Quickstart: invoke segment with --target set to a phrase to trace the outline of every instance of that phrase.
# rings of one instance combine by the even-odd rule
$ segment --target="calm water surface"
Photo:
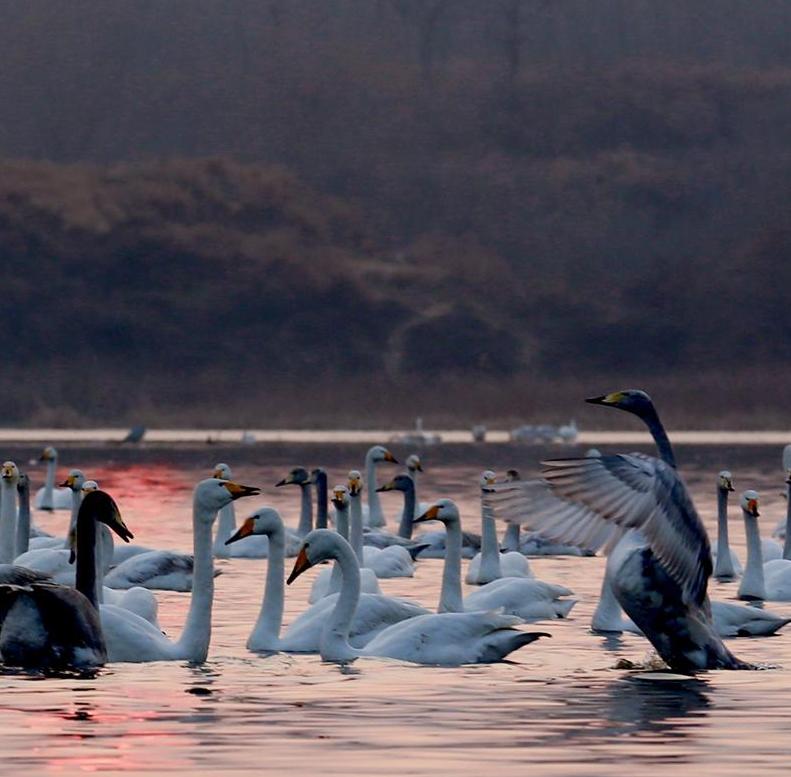
[[[365,658],[346,668],[324,663],[316,656],[256,656],[243,647],[259,608],[266,561],[241,559],[217,562],[224,574],[217,580],[212,647],[207,664],[166,663],[109,665],[93,678],[54,678],[6,673],[1,676],[0,755],[5,774],[71,774],[79,772],[173,774],[226,773],[356,775],[480,775],[496,770],[499,775],[637,775],[679,767],[724,775],[787,772],[791,729],[791,632],[773,638],[731,641],[734,651],[744,659],[773,666],[761,672],[710,672],[693,679],[661,679],[614,667],[620,659],[644,661],[651,646],[639,637],[605,638],[587,631],[604,569],[600,558],[539,558],[530,562],[538,577],[570,586],[580,601],[569,620],[530,626],[554,635],[518,651],[509,663],[453,669],[421,667]],[[140,543],[186,550],[191,548],[191,486],[219,460],[228,461],[239,481],[264,487],[263,497],[236,503],[239,518],[266,502],[279,508],[288,524],[297,524],[298,490],[271,487],[294,464],[326,466],[332,486],[352,467],[362,467],[363,446],[278,446],[272,447],[177,449],[61,449],[62,470],[78,465],[114,495]],[[682,468],[708,526],[714,526],[713,482],[719,468],[732,468],[737,492],[752,486],[763,494],[763,532],[768,534],[785,510],[779,449],[766,447],[729,449],[690,447],[679,450]],[[420,498],[454,496],[470,529],[479,525],[477,478],[481,468],[519,466],[529,472],[546,450],[498,446],[429,450]],[[385,593],[409,596],[433,607],[438,599],[441,561],[421,561],[415,578],[381,581]],[[159,593],[160,619],[168,634],[178,636],[186,611],[189,594]],[[305,607],[313,570],[287,589],[286,624]],[[741,558],[746,554],[737,503],[732,508],[732,536]],[[36,516],[42,526],[63,533],[67,513]],[[399,494],[383,494],[385,509],[393,521],[400,510]],[[737,585],[712,584],[713,598],[733,598]],[[5,455],[27,463],[33,448],[7,449]],[[771,604],[771,609],[791,616],[791,603]],[[28,469],[36,483],[44,480],[40,467]]]

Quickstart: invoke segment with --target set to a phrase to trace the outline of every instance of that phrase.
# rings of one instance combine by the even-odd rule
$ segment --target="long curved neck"
[[[57,462],[54,458],[47,461],[47,469],[45,481],[44,492],[41,504],[43,509],[51,510],[54,505],[54,488]]]
[[[349,511],[348,507],[338,508],[336,504],[335,509],[335,518],[336,532],[348,542],[349,538]],[[333,565],[328,590],[328,594],[336,593],[341,590],[342,582],[342,572],[338,563]]]
[[[104,601],[103,580],[111,565],[114,551],[114,543],[112,534],[108,527],[102,524],[98,529],[95,546],[96,548],[96,558],[95,562],[96,572],[96,583],[97,599],[101,604]]]
[[[312,530],[312,503],[311,488],[309,483],[300,484],[301,494],[301,502],[300,517],[297,532],[301,538],[305,536]]]
[[[786,526],[786,530],[783,553],[783,558],[791,560],[791,482],[787,486],[787,493]]]
[[[417,498],[417,492],[419,471],[415,470],[408,470],[408,475],[412,481],[413,487],[413,500],[414,504],[413,509],[413,518],[419,517],[419,506]]]
[[[29,487],[24,486],[18,491],[19,499],[19,508],[17,517],[16,536],[16,555],[20,555],[28,550],[29,544],[31,521],[30,504],[30,494]]]
[[[484,502],[482,493],[481,504],[482,520],[482,540],[480,564],[480,577],[487,581],[502,577],[501,569],[499,547],[497,536],[495,519],[492,514],[492,510]]]
[[[70,547],[70,536],[76,530],[79,511],[82,500],[82,491],[79,489],[72,489],[72,506],[69,527],[64,544],[65,549]]]
[[[728,491],[718,487],[717,492],[718,522],[717,553],[717,559],[714,572],[715,577],[733,577],[735,574],[730,552],[728,530]]]
[[[366,486],[368,490],[368,501],[369,509],[368,524],[372,527],[380,527],[384,525],[384,521],[378,493],[376,490],[377,486],[376,477],[376,463],[370,454],[366,456]]]
[[[364,561],[363,538],[363,528],[362,499],[360,493],[350,494],[350,543],[360,564],[363,565]]]
[[[192,588],[189,611],[183,632],[177,644],[178,650],[182,652],[185,659],[195,662],[202,662],[207,658],[211,632],[211,618],[214,588],[214,571],[212,551],[211,523],[215,512],[194,502],[193,511],[194,562],[192,581]]]
[[[751,598],[765,599],[765,585],[763,569],[763,561],[762,548],[758,523],[754,516],[745,513],[744,516],[747,545],[747,560],[739,590],[739,595]]]
[[[464,612],[461,581],[461,567],[462,533],[459,521],[449,521],[446,525],[446,544],[441,593],[438,612]]]
[[[0,563],[9,563],[14,560],[16,548],[16,484],[4,479],[1,486],[0,503]]]
[[[279,638],[282,624],[284,605],[284,577],[285,533],[282,525],[277,531],[268,534],[268,557],[265,588],[260,610],[250,641],[260,643],[267,647],[271,644],[271,649],[275,649],[275,644]]]
[[[661,459],[667,464],[675,469],[676,463],[674,453],[670,442],[666,432],[655,408],[652,406],[643,412],[640,416],[648,428],[656,444]]]
[[[98,608],[99,600],[97,589],[96,548],[97,536],[95,516],[84,512],[76,524],[76,576],[75,585],[76,589],[86,596],[94,607]]]
[[[331,661],[347,661],[360,654],[350,646],[348,640],[351,624],[359,602],[360,594],[360,569],[355,555],[348,543],[339,543],[334,554],[336,568],[340,569],[341,579],[340,592],[335,606],[323,629],[320,644],[320,652],[323,659]]]
[[[323,472],[318,472],[316,479],[316,496],[317,500],[316,521],[316,528],[327,528],[328,524],[328,494],[327,475]]]
[[[232,502],[223,507],[219,512],[219,514],[213,547],[213,552],[216,557],[227,557],[230,555],[229,546],[225,546],[225,541],[235,532],[236,527],[235,504]]]
[[[509,523],[505,530],[503,544],[504,548],[509,551],[520,551],[521,531],[521,525],[518,523]]]
[[[403,538],[411,539],[413,532],[413,522],[415,517],[416,503],[414,480],[411,480],[411,485],[408,485],[404,491],[404,506],[398,531],[398,535]]]

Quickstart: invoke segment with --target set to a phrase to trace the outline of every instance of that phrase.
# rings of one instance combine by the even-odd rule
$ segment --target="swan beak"
[[[757,517],[760,515],[758,511],[758,500],[754,499],[749,499],[751,500],[747,500],[747,511],[751,516]]]
[[[413,520],[413,523],[418,522],[423,522],[431,520],[437,520],[440,508],[438,505],[432,505],[428,510],[418,517]]]
[[[254,524],[254,519],[250,517],[245,520],[237,531],[229,538],[225,542],[226,546],[252,534],[253,534]]]
[[[391,481],[376,488],[376,492],[383,492],[395,490],[395,481]]]
[[[391,463],[398,464],[397,460],[389,450],[386,450],[384,456],[384,461],[390,462]]]
[[[604,405],[616,405],[620,403],[623,397],[623,392],[615,392],[606,395],[602,395],[585,399],[585,403]]]
[[[349,494],[352,496],[356,496],[361,493],[361,488],[359,482],[349,480]]]
[[[221,470],[216,468],[212,474],[212,477],[216,479],[223,479],[223,474]]]
[[[261,492],[259,488],[242,485],[236,483],[232,481],[226,481],[224,484],[226,489],[229,491],[233,500],[245,497],[259,495]]]
[[[419,462],[415,465],[414,469],[417,471],[422,472],[424,471],[421,462]]]
[[[295,562],[294,566],[287,580],[287,584],[289,585],[301,574],[312,566],[312,564],[308,558],[304,546],[300,550]]]
[[[730,492],[734,492],[735,490],[731,481],[729,481],[731,480],[727,481],[727,491]]]
[[[73,489],[75,479],[73,475],[69,475],[62,483],[58,484],[58,487],[67,487]]]
[[[295,483],[294,482],[294,477],[290,474],[275,484],[275,487],[279,487]]]
[[[128,543],[130,539],[134,538],[133,534],[128,528],[124,522],[118,509],[113,501],[112,508],[107,516],[99,516],[99,520],[104,523],[118,535],[123,541]]]

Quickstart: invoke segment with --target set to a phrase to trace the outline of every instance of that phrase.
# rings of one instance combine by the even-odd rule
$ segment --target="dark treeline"
[[[251,425],[274,417],[261,403],[277,404],[277,423],[306,419],[304,384],[361,401],[369,421],[378,417],[367,384],[409,413],[448,411],[448,402],[431,405],[429,379],[462,392],[479,417],[506,418],[534,409],[514,387],[574,386],[628,379],[666,386],[671,375],[703,392],[724,391],[723,413],[745,398],[745,375],[752,375],[765,400],[737,412],[776,423],[791,354],[791,146],[791,3],[783,1],[523,0],[255,0],[139,0],[132,2],[33,0],[0,6],[0,154],[0,258],[6,271],[2,308],[7,423],[106,421],[143,414],[192,423],[221,396],[244,394],[246,410],[207,416]]]

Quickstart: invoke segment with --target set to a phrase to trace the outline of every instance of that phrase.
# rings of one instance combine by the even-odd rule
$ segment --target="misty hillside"
[[[396,403],[405,419],[421,410],[449,413],[448,402],[431,404],[428,375],[490,417],[513,417],[533,407],[516,387],[530,386],[550,405],[552,383],[568,387],[569,399],[600,376],[665,386],[671,373],[724,393],[727,412],[750,396],[748,375],[766,386],[765,406],[741,407],[748,414],[781,406],[790,353],[791,163],[791,6],[784,2],[622,2],[434,1],[110,2],[35,2],[0,7],[4,67],[0,72],[0,257],[13,271],[3,284],[4,379],[8,423],[104,420],[151,414],[194,422],[198,408],[243,408],[225,420],[262,422],[254,406],[273,403],[280,418],[321,419],[320,408],[305,409],[307,387],[357,397],[367,418],[387,415],[370,397]]]

